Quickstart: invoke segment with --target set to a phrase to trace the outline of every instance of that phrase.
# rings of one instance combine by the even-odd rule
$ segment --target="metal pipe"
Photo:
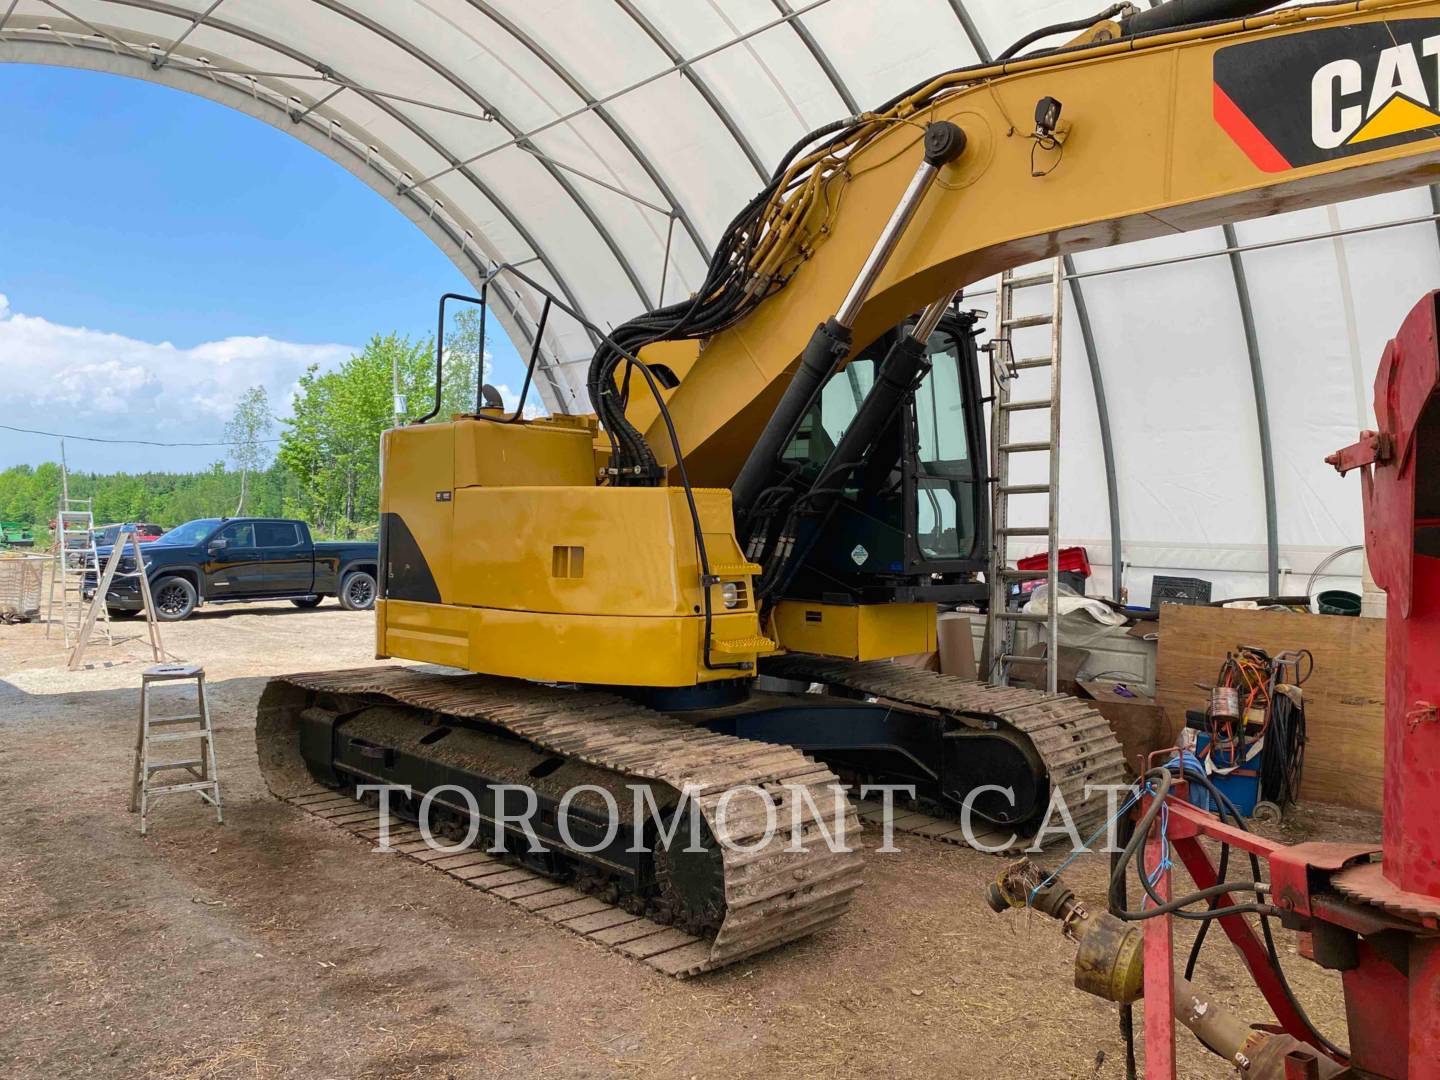
[[[1106,482],[1111,549],[1112,597],[1117,604],[1122,601],[1123,579],[1122,539],[1120,520],[1118,488],[1113,439],[1103,376],[1092,325],[1082,288],[1076,278],[1072,256],[1065,255],[1062,262],[1070,287],[1087,362],[1090,372]]]
[[[1273,450],[1263,369],[1249,290],[1242,261],[1237,252],[1229,256],[1236,287],[1250,368],[1260,447],[1260,463],[1263,488],[1266,526],[1268,566],[1268,589],[1271,594],[1279,593],[1279,560],[1278,517]],[[1236,248],[1237,240],[1233,225],[1224,225],[1223,230],[1227,247]]]
[[[1432,208],[1435,212],[1435,226],[1437,233],[1437,239],[1440,239],[1440,186],[1434,185],[1430,185],[1428,189],[1431,204]]]
[[[922,344],[926,343],[946,311],[954,301],[955,293],[952,293],[934,302],[923,311],[911,331],[909,336],[914,340]]]
[[[862,305],[898,244],[900,239],[939,172],[938,166],[926,159],[916,171],[852,284],[833,320],[847,330],[851,329]]]
[[[1284,239],[1233,245],[1210,251],[1178,256],[1174,256],[1066,274],[1066,280],[1075,281],[1135,271],[1165,267],[1240,253],[1265,250],[1416,225],[1431,224],[1440,232],[1440,209],[1435,213],[1415,216],[1397,220],[1322,232]],[[970,298],[995,295],[996,288],[984,289],[966,289],[965,295]]]

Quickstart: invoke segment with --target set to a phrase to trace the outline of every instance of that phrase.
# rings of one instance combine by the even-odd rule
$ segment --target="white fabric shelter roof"
[[[805,131],[883,100],[930,74],[987,59],[1032,28],[1095,13],[1099,0],[295,0],[0,0],[0,60],[86,68],[142,78],[205,96],[270,122],[332,157],[407,213],[476,283],[498,262],[518,265],[600,326],[614,325],[698,283],[712,243],[780,156]],[[1067,295],[1061,529],[1070,542],[1086,544],[1098,570],[1091,591],[1109,592],[1113,540],[1118,534],[1131,602],[1147,602],[1153,572],[1211,578],[1216,596],[1301,591],[1319,557],[1362,538],[1358,482],[1340,480],[1321,460],[1370,423],[1370,388],[1381,347],[1422,292],[1440,285],[1435,195],[1422,189],[1075,256]],[[594,342],[580,323],[556,314],[543,334],[541,391],[549,409],[588,412],[583,375]],[[534,335],[541,299],[509,279],[492,309],[524,355]],[[1114,525],[1102,444],[1101,403],[1113,444]],[[1353,587],[1360,558],[1348,555],[1332,568]],[[1262,430],[1273,446],[1273,465],[1262,468]]]

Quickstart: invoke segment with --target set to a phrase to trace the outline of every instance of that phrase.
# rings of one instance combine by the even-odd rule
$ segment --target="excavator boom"
[[[773,414],[814,329],[839,311],[919,165],[926,127],[946,120],[964,132],[965,149],[940,171],[892,255],[853,315],[853,342],[860,347],[933,301],[1007,268],[1030,261],[1433,182],[1440,173],[1440,3],[1358,1],[1289,8],[1240,20],[1146,33],[942,75],[883,110],[858,117],[840,146],[834,134],[821,144],[830,149],[773,202],[777,250],[764,266],[786,268],[789,282],[739,320],[707,337],[702,350],[671,364],[681,381],[667,400],[693,484],[729,487]],[[669,444],[648,395],[635,395],[630,414],[663,464],[673,464]],[[1053,133],[1036,129],[1036,106],[1050,98],[1062,107]],[[1203,3],[1194,10],[1204,17],[1236,6]]]

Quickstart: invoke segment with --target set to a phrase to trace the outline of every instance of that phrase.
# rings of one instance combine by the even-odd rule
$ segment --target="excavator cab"
[[[986,454],[974,313],[962,312],[944,315],[926,342],[928,369],[877,439],[871,459],[848,476],[839,502],[784,591],[784,597],[830,603],[951,602],[982,599],[986,591],[973,577],[986,566],[989,511],[984,482]],[[857,414],[895,340],[910,330],[913,319],[883,335],[828,379],[782,455],[782,467],[796,468],[795,482],[813,484]]]

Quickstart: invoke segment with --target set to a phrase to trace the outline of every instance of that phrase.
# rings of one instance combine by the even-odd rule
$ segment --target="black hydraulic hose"
[[[1261,13],[1279,5],[1279,0],[1170,0],[1155,7],[1137,13],[1121,20],[1122,31],[1126,36],[1185,27],[1193,24],[1231,20]]]
[[[1187,981],[1192,979],[1205,940],[1212,921],[1207,919],[1201,923],[1188,956],[1184,974]],[[1217,877],[1223,883],[1227,878],[1230,853],[1230,844],[1222,844],[1217,869]],[[1210,908],[1218,907],[1218,896],[1211,899]]]
[[[1178,916],[1207,920],[1227,914],[1242,913],[1234,908],[1252,910],[1259,915],[1267,957],[1287,1002],[1310,1035],[1312,1042],[1335,1057],[1348,1060],[1349,1051],[1330,1040],[1317,1029],[1296,997],[1287,979],[1275,945],[1269,917],[1275,910],[1269,905],[1247,904],[1195,913],[1171,912]],[[1142,777],[1141,784],[1157,780],[1158,793],[1136,827],[1136,836],[1112,862],[1121,878],[1125,867],[1144,840],[1158,813],[1158,808],[1172,782],[1173,775],[1168,768],[1156,768]],[[1183,769],[1185,779],[1200,783],[1214,800],[1222,820],[1228,819],[1241,831],[1250,831],[1233,803],[1202,771]],[[1146,893],[1158,903],[1161,899],[1150,886],[1141,866],[1139,876]],[[1258,856],[1251,851],[1248,855],[1254,877],[1258,881],[1261,876]],[[1133,921],[1136,913],[1116,911],[1117,917]],[[1244,888],[1244,883],[1223,883],[1228,888]],[[1142,918],[1159,912],[1148,911],[1140,914]],[[1183,899],[1191,901],[1200,898],[1197,894]]]
[[[772,564],[762,560],[766,570],[756,592],[763,597],[784,589],[813,549],[843,495],[845,479],[866,462],[873,445],[929,369],[927,342],[917,341],[908,331],[892,344],[878,370],[875,381],[810,487],[796,498],[780,525],[780,532],[796,529],[802,517],[809,517],[811,526],[806,539],[798,541],[785,557]]]
[[[1230,914],[1269,913],[1275,910],[1270,904],[1244,903],[1197,912],[1183,910],[1186,906],[1227,892],[1240,891],[1261,892],[1257,862],[1255,881],[1222,883],[1168,900],[1160,896],[1148,879],[1143,857],[1143,846],[1147,842],[1151,827],[1159,814],[1174,778],[1169,769],[1157,768],[1147,773],[1142,782],[1154,784],[1154,796],[1137,826],[1133,837],[1123,851],[1116,874],[1123,875],[1125,868],[1133,862],[1136,866],[1142,888],[1155,906],[1138,911],[1127,910],[1116,913],[1123,921],[1140,921],[1166,914],[1189,920],[1206,920]],[[1116,884],[1112,874],[1112,887]]]
[[[994,62],[1001,63],[1012,58],[1022,49],[1038,40],[1061,33],[1078,33],[1086,30],[1096,23],[1110,18],[1125,10],[1126,4],[1116,4],[1093,16],[1045,26],[1030,32],[1015,42],[995,57]]]

